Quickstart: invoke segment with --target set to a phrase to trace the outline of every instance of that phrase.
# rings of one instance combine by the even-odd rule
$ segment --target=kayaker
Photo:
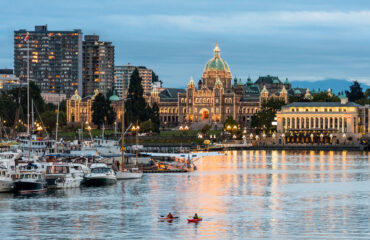
[[[198,215],[197,214],[196,212],[193,218],[194,219],[199,219]]]
[[[171,211],[167,216],[167,218],[173,218],[173,214],[172,216]]]

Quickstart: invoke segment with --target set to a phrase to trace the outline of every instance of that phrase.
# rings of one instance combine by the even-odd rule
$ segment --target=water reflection
[[[73,238],[77,239],[100,238],[189,239],[272,238],[295,238],[299,236],[306,238],[370,238],[369,225],[370,165],[368,153],[345,152],[285,151],[233,151],[222,157],[208,157],[198,161],[198,171],[185,174],[159,174],[145,175],[142,180],[122,181],[114,186],[99,188],[85,188],[50,191],[43,195],[31,197],[20,197],[9,194],[0,194],[0,215],[2,222],[0,229],[5,238]],[[196,213],[204,217],[204,221],[196,225],[186,223],[186,217]],[[158,217],[170,212],[181,218],[172,222],[160,222]]]

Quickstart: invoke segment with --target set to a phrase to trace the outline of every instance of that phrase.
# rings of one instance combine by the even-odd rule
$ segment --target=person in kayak
[[[199,219],[198,215],[197,214],[196,212],[193,218],[194,219]]]
[[[167,216],[167,218],[174,218],[172,214],[171,215],[171,211]]]

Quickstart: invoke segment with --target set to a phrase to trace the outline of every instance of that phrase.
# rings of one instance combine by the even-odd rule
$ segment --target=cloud
[[[337,28],[370,28],[370,11],[354,11],[346,12],[338,11],[334,12],[320,11],[265,11],[263,12],[245,12],[225,14],[191,15],[167,15],[163,14],[153,15],[124,15],[116,14],[108,16],[106,20],[116,24],[137,27],[159,27],[180,29],[193,32],[224,33],[245,33],[249,31],[257,32],[261,33],[269,31],[276,31],[280,28],[285,29],[293,28],[296,30],[300,27],[324,28],[328,27]]]

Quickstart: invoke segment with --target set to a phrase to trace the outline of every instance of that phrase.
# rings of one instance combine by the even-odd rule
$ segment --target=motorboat
[[[87,168],[87,167],[81,164],[64,163],[58,164],[59,163],[46,167],[46,173],[45,177],[48,184],[48,188],[71,188],[80,187],[81,183],[84,179],[84,174],[87,172],[85,168]]]
[[[85,175],[84,180],[84,184],[90,186],[96,186],[111,185],[116,183],[117,182],[117,178],[115,173],[114,170],[107,166],[106,164],[102,163],[93,163],[90,168],[91,172]]]
[[[124,171],[117,171],[116,174],[117,180],[134,179],[138,179],[142,177],[143,173],[139,168],[130,168],[128,169],[126,168],[122,170]]]
[[[44,174],[40,172],[36,171],[23,171],[18,174],[17,175],[17,179],[15,180],[14,187],[15,192],[22,194],[30,194],[37,193],[46,192],[47,188],[47,182],[46,182]]]

